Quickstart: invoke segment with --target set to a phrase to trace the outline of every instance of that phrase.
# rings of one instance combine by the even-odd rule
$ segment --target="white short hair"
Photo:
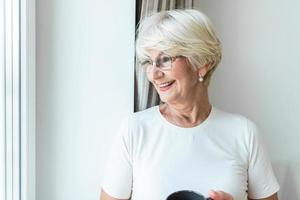
[[[161,51],[171,56],[176,56],[180,55],[186,57],[193,67],[198,68],[206,64],[210,64],[210,69],[208,73],[205,77],[205,80],[208,84],[212,73],[220,62],[222,53],[221,50],[221,44],[213,29],[213,25],[206,15],[194,9],[187,9],[185,10],[172,10],[155,13],[141,20],[137,31],[136,50],[137,59],[141,61],[145,59],[149,59],[148,55],[150,50],[156,50]]]

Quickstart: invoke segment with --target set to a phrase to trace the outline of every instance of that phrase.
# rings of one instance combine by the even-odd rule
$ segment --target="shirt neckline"
[[[208,125],[212,119],[215,114],[216,109],[213,105],[210,112],[207,118],[201,123],[193,127],[181,127],[170,122],[162,115],[159,109],[159,105],[157,106],[155,106],[155,110],[160,122],[164,125],[168,127],[170,129],[177,131],[194,132],[197,130],[202,129]]]

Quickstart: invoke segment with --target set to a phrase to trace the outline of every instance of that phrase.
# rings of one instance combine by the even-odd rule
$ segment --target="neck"
[[[170,122],[179,126],[186,127],[192,127],[197,125],[203,122],[208,116],[211,110],[211,105],[209,102],[208,93],[207,88],[203,88],[198,92],[194,92],[190,97],[185,99],[180,102],[176,101],[176,103],[172,102],[168,102],[164,104],[160,107],[160,110],[163,116]]]

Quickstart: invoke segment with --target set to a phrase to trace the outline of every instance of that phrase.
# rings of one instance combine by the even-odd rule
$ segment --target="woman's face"
[[[198,76],[198,70],[193,69],[185,57],[177,57],[172,63],[172,67],[170,70],[162,71],[155,66],[146,74],[149,80],[155,87],[162,101],[168,103],[183,103],[189,100],[189,98],[193,98],[195,94],[198,90],[199,85]],[[149,52],[149,59],[155,61],[158,56],[163,54],[159,51],[154,50]]]

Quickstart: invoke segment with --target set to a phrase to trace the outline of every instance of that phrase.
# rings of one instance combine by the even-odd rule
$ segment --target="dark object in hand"
[[[181,190],[183,191],[178,191],[173,193],[168,196],[166,200],[212,200],[214,199],[208,198],[206,198],[202,195],[193,191],[185,190]]]

